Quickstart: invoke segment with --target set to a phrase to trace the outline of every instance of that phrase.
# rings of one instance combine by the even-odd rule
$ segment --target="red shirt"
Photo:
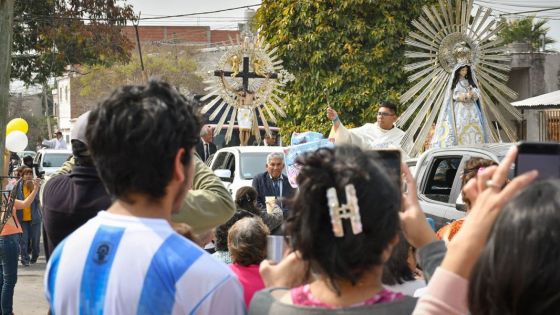
[[[232,271],[235,273],[244,289],[244,299],[247,306],[248,307],[253,296],[255,292],[264,289],[264,283],[260,275],[259,270],[259,265],[255,265],[243,266],[236,263],[229,265]]]

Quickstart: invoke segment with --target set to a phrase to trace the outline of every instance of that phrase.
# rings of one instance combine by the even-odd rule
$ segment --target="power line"
[[[232,11],[240,9],[260,6],[262,4],[255,4],[251,5],[248,5],[217,10],[182,14],[175,15],[155,16],[140,18],[134,20],[136,21],[159,20],[164,19],[202,15]],[[59,19],[64,20],[89,21],[106,21],[111,22],[122,21],[122,19],[98,18],[69,17],[60,16],[42,15],[28,15],[32,19],[36,21],[41,20]],[[22,20],[19,18],[14,18],[15,21]]]
[[[508,13],[509,14],[502,14],[502,16],[513,15],[525,14],[530,13],[535,13],[549,11],[556,10],[560,9],[560,7],[556,7],[552,8],[542,9],[536,10],[524,11]]]
[[[254,7],[262,5],[260,4],[253,4],[255,5],[250,5],[231,8],[212,11],[208,11],[195,13],[182,14],[176,15],[169,15],[156,17],[152,17],[140,18],[140,20],[149,20],[160,19],[171,18],[182,17],[198,15],[202,15],[230,11],[240,9]]]

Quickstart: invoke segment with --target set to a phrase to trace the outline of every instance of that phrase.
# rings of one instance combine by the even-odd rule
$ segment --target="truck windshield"
[[[65,153],[53,153],[49,154],[44,154],[43,165],[43,167],[61,167],[63,163],[67,160],[70,155],[71,154]]]
[[[241,154],[240,157],[241,178],[247,180],[253,179],[254,176],[258,174],[266,171],[266,157],[271,152],[252,152],[250,153]]]

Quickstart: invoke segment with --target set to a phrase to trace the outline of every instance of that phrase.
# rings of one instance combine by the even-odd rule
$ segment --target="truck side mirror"
[[[219,177],[222,181],[232,182],[231,175],[231,170],[227,169],[216,169],[215,171],[214,169],[214,174]]]

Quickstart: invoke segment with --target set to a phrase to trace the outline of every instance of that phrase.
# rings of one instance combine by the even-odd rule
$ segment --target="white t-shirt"
[[[384,285],[384,287],[394,292],[398,292],[410,296],[419,297],[423,293],[422,289],[426,287],[426,283],[424,279],[415,279],[417,280],[407,281],[401,284],[391,285]]]
[[[173,231],[168,222],[162,219],[154,219],[117,215],[102,211],[59,244],[50,258],[45,275],[45,292],[53,314],[228,314],[245,314],[243,290],[235,276],[226,265],[216,260],[195,244]]]

